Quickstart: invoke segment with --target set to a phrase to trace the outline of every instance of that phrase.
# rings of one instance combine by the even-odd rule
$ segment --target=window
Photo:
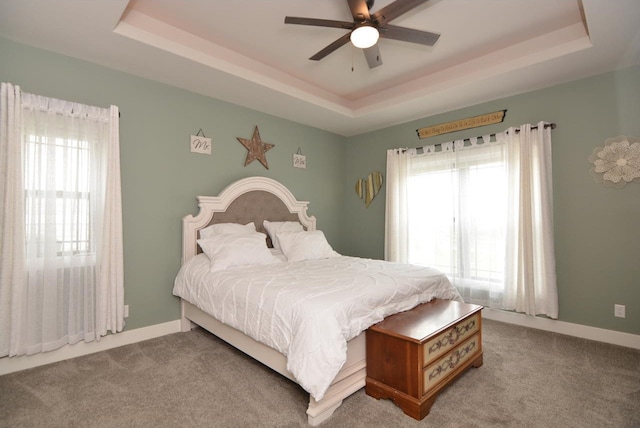
[[[507,176],[504,152],[499,146],[489,145],[470,149],[460,149],[457,153],[445,152],[425,154],[413,157],[410,161],[409,176],[407,184],[408,206],[408,222],[410,229],[408,236],[408,262],[437,268],[446,274],[468,300],[475,303],[488,304],[490,291],[496,297],[501,294],[505,274],[504,255],[506,234]]]
[[[395,149],[387,151],[387,171],[385,231],[385,258],[390,261],[428,265],[444,272],[467,302],[532,314],[544,314],[556,319],[558,313],[553,236],[553,201],[551,181],[551,140],[549,125],[541,122],[535,126],[527,124],[496,134],[493,142],[488,136],[469,139],[466,145],[462,140],[416,149]]]
[[[124,294],[121,197],[119,159],[119,116],[117,107],[101,108],[25,93],[19,87],[3,82],[0,98],[0,182],[0,198],[4,208],[0,214],[0,271],[4,280],[0,284],[0,357],[32,354],[56,349],[64,345],[97,340],[109,332],[118,333],[124,328]]]
[[[24,168],[25,186],[25,225],[27,242],[33,242],[47,233],[47,224],[46,203],[56,204],[52,214],[57,255],[62,256],[66,255],[95,254],[95,244],[92,231],[94,224],[92,217],[90,190],[92,171],[89,142],[59,138],[48,138],[44,136],[29,135],[26,139]],[[43,257],[42,248],[37,256]]]

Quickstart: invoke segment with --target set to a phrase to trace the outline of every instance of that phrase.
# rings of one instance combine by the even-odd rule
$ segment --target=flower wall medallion
[[[618,137],[606,139],[604,147],[596,147],[588,160],[595,165],[590,172],[598,182],[602,183],[608,187],[614,187],[621,188],[633,180],[640,179],[640,139],[635,137],[619,136]]]
[[[381,173],[376,171],[369,174],[366,180],[364,179],[359,179],[356,181],[355,190],[357,195],[364,201],[367,208],[378,193],[382,187],[383,181],[383,177]]]

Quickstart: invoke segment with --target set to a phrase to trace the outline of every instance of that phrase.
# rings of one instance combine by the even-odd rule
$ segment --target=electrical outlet
[[[616,317],[625,318],[626,314],[626,309],[625,305],[615,304],[614,305],[614,316]]]
[[[129,305],[125,305],[124,308],[123,313],[124,311],[124,318],[127,318],[129,315]]]

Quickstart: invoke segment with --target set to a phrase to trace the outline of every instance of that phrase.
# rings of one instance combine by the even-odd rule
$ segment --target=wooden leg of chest
[[[469,365],[474,368],[478,368],[482,366],[483,364],[483,354],[481,354]]]
[[[413,418],[419,420],[423,419],[429,412],[436,398],[435,394],[427,399],[419,400],[375,380],[368,378],[365,389],[366,394],[377,399],[390,399],[394,404],[402,409],[404,413]]]

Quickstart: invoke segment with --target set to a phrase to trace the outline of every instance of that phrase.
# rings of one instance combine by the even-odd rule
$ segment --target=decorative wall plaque
[[[302,155],[302,153],[300,148],[298,148],[297,152],[293,154],[293,166],[296,168],[300,168],[305,169],[306,167],[306,156]]]
[[[196,135],[190,135],[190,144],[191,152],[205,154],[211,154],[212,147],[211,144],[211,138],[206,138],[201,128]]]
[[[416,131],[420,139],[462,130],[488,125],[503,122],[507,109],[472,117],[421,128]]]

